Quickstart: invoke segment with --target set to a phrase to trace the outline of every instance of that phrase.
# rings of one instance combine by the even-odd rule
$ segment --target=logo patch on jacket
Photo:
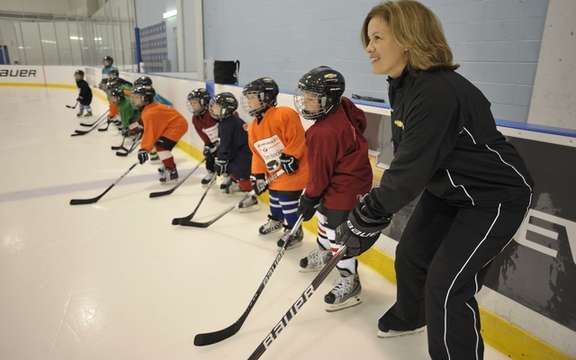
[[[394,120],[394,124],[398,127],[404,129],[404,123],[400,120]]]

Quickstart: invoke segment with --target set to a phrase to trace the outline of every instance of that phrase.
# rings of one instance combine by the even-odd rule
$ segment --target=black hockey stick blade
[[[65,108],[74,109],[77,107],[78,103],[77,101],[73,106],[71,105],[64,105],[67,107]]]
[[[109,125],[110,127],[110,122],[107,122],[106,126],[102,128],[98,128],[98,130],[99,132],[103,132],[108,131]]]
[[[89,127],[93,126],[101,120],[108,112],[109,111],[105,111],[105,112],[98,116],[98,117],[94,122],[90,123],[80,123],[81,126]]]
[[[139,144],[140,144],[141,136],[138,136],[138,137],[134,139],[129,149],[122,147],[122,150],[126,150],[123,152],[119,152],[121,151],[116,152],[117,157],[118,156],[125,157],[134,151]]]
[[[206,222],[204,222],[186,221],[185,219],[181,219],[177,224],[178,225],[189,227],[206,228],[208,227],[227,214],[233,210],[238,206],[236,205],[230,207],[220,214],[211,220]],[[174,218],[173,220],[173,225],[174,223]]]
[[[120,146],[112,146],[110,147],[112,151],[113,150],[119,150],[123,149],[128,150],[124,148],[123,145],[118,145]]]
[[[250,192],[243,197],[237,204],[227,209],[208,222],[201,222],[189,221],[189,219],[184,218],[175,224],[175,220],[174,218],[172,224],[176,225],[180,225],[189,227],[193,227],[206,228],[208,227],[236,208],[240,207],[240,204],[244,201],[250,196],[252,196],[253,192]],[[282,170],[280,170],[270,176],[266,181],[268,184],[284,174],[285,172]]]
[[[346,249],[343,245],[324,266],[310,284],[267,335],[261,343],[260,343],[249,357],[248,360],[258,360],[277,338],[288,324],[293,319],[323,282],[339,261],[344,256]]]
[[[81,136],[91,132],[92,131],[99,126],[100,126],[104,117],[103,117],[97,121],[92,127],[86,130],[75,130],[75,133],[71,134],[71,136]]]
[[[201,164],[205,162],[205,159],[204,159],[196,165],[188,174],[173,187],[171,189],[163,191],[149,193],[149,197],[152,198],[164,196],[171,194],[181,185],[199,168]],[[209,184],[210,188],[211,184]]]
[[[86,199],[74,199],[70,200],[70,205],[77,205],[90,204],[95,203],[107,193],[117,184],[131,171],[140,163],[136,162],[127,170],[113,183],[107,188],[99,195],[97,197]]]
[[[214,344],[230,337],[237,333],[240,329],[269,281],[277,266],[286,251],[287,242],[285,242],[283,247],[278,252],[273,262],[252,298],[248,306],[242,315],[236,322],[224,329],[213,332],[197,334],[194,339],[194,344],[197,346],[202,346]],[[291,231],[290,235],[293,235],[300,227],[303,220],[303,216],[300,216]]]
[[[75,205],[92,204],[97,202],[101,197],[102,196],[98,196],[93,198],[87,199],[71,199],[70,201],[70,205]]]

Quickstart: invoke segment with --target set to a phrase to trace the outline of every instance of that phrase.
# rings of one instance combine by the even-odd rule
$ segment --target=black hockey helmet
[[[74,77],[78,76],[82,78],[84,78],[85,73],[84,72],[83,70],[77,69],[74,73]]]
[[[208,108],[211,98],[210,94],[208,92],[205,88],[198,88],[192,90],[187,96],[187,105],[188,109],[193,115],[198,116],[202,115]],[[192,99],[197,99],[202,107],[202,111],[194,111],[190,103]]]
[[[111,66],[113,63],[114,62],[112,57],[110,56],[104,56],[103,59],[103,63],[107,66]]]
[[[327,66],[319,66],[306,73],[299,81],[297,93],[294,97],[295,106],[303,117],[308,120],[318,120],[324,118],[332,111],[336,109],[340,102],[341,97],[345,89],[345,80],[341,73]],[[314,96],[317,100],[319,106],[317,111],[312,111],[305,106],[305,101],[311,101]]]
[[[108,72],[108,78],[111,79],[115,79],[119,78],[119,73],[118,69],[114,69],[116,68],[112,69]]]
[[[218,120],[226,118],[232,115],[237,110],[238,106],[238,102],[233,94],[229,92],[224,92],[214,96],[210,101],[209,105],[209,109],[211,116]],[[220,109],[217,113],[214,108],[214,105],[220,105]]]
[[[256,94],[260,100],[261,106],[255,109],[246,109],[251,116],[260,116],[270,107],[276,106],[277,102],[277,97],[279,93],[279,88],[276,82],[271,78],[267,77],[263,77],[255,80],[245,85],[242,92],[245,97],[251,94]]]
[[[151,78],[147,76],[141,76],[133,82],[135,87],[140,86],[153,86]]]
[[[155,97],[156,93],[153,87],[151,86],[138,86],[133,89],[132,94],[133,96],[137,96],[142,98],[142,103],[140,104],[133,104],[137,107],[141,107],[149,104],[153,102]]]

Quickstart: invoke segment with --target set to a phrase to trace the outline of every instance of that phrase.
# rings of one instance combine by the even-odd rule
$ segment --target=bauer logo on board
[[[37,70],[35,69],[0,69],[0,77],[24,77],[22,78],[36,77],[37,75]]]

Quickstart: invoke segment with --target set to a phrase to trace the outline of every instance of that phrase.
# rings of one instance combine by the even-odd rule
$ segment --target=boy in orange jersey
[[[178,178],[178,174],[171,150],[186,132],[188,128],[187,120],[177,111],[173,108],[154,101],[155,91],[151,86],[139,86],[134,89],[132,95],[132,101],[135,107],[141,110],[141,120],[144,127],[144,131],[141,144],[141,148],[138,153],[138,158],[141,164],[145,163],[149,158],[149,152],[155,148],[163,165],[158,169],[160,183],[175,182]]]
[[[287,241],[286,248],[289,249],[301,245],[303,237],[302,228],[298,229],[294,235],[290,238],[289,233],[298,219],[298,210],[299,198],[308,179],[308,164],[305,141],[305,133],[298,113],[289,107],[278,107],[276,98],[279,92],[278,86],[273,79],[265,77],[257,79],[246,85],[243,90],[244,95],[249,114],[256,118],[250,123],[248,131],[249,144],[253,154],[252,161],[252,173],[251,177],[254,190],[257,194],[261,194],[269,188],[270,214],[266,223],[259,228],[260,234],[267,234],[281,229],[284,222],[285,231],[283,235],[278,241],[277,246],[282,247]],[[287,174],[278,178],[267,185],[265,178],[282,169]]]

